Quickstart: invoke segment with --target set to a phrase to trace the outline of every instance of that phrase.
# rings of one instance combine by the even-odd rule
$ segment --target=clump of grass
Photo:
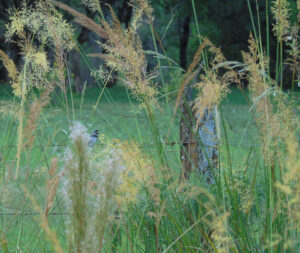
[[[68,240],[70,252],[74,251],[77,252],[85,252],[85,247],[84,243],[88,238],[88,227],[87,229],[89,213],[88,215],[87,193],[89,174],[89,153],[90,151],[88,145],[89,136],[85,127],[78,122],[76,122],[72,127],[70,137],[72,141],[73,151],[68,150],[65,155],[65,170],[64,193],[63,193],[67,200],[66,204],[67,208],[71,213],[71,218],[68,225]]]
[[[298,215],[287,215],[286,210],[291,210],[290,201],[286,195],[289,188],[297,186],[293,182],[284,180],[289,175],[295,175],[295,167],[288,162],[289,158],[289,146],[291,145],[298,151],[296,134],[299,124],[294,113],[293,104],[287,97],[274,83],[275,83],[269,76],[264,75],[267,73],[268,59],[259,49],[258,43],[250,34],[249,45],[249,53],[243,53],[244,62],[248,72],[247,77],[252,105],[250,110],[255,111],[253,115],[256,121],[260,139],[262,144],[260,156],[257,158],[262,160],[265,165],[261,168],[266,176],[262,183],[265,185],[264,197],[266,209],[260,217],[263,221],[265,229],[262,233],[262,238],[259,244],[270,250],[277,249],[287,250],[290,246],[287,238],[288,235],[298,233],[298,229],[293,226],[292,228],[283,224],[292,224],[297,223],[295,219]],[[252,204],[258,205],[258,200],[254,199],[253,190],[258,191],[260,189],[248,188],[249,198]],[[299,162],[297,155],[294,154],[292,164]],[[236,190],[231,188],[229,193],[236,192],[242,199],[242,195]],[[247,204],[248,215],[253,216]],[[297,245],[293,236],[292,245]],[[279,193],[278,188],[284,193]],[[288,244],[283,242],[288,241]]]
[[[131,203],[136,201],[137,196],[142,186],[148,182],[150,177],[151,165],[141,153],[136,146],[125,143],[106,143],[102,150],[96,149],[92,152],[88,145],[89,136],[85,127],[80,122],[75,122],[70,130],[71,148],[65,153],[65,164],[63,182],[63,194],[66,200],[66,205],[71,215],[70,219],[67,223],[67,231],[69,243],[69,250],[79,252],[97,252],[102,251],[108,224],[115,219],[114,214],[120,206],[123,210]],[[151,190],[155,188],[149,182]],[[156,196],[154,191],[152,195]]]
[[[24,145],[32,145],[34,140],[32,132],[34,132],[35,122],[43,107],[48,104],[50,95],[55,88],[55,84],[59,85],[66,94],[64,73],[65,59],[64,51],[69,51],[75,46],[72,37],[73,30],[70,25],[64,21],[61,14],[56,11],[50,2],[45,2],[41,1],[36,3],[36,7],[30,7],[24,2],[21,9],[10,11],[9,22],[7,25],[6,40],[12,40],[13,36],[17,37],[17,45],[19,46],[24,62],[23,66],[17,68],[15,65],[4,52],[0,51],[0,57],[8,71],[14,95],[21,100],[17,115],[18,123],[18,145],[16,159],[17,157],[17,165],[15,177],[18,178],[22,150]],[[25,127],[26,115],[26,105],[29,95],[33,88],[45,90],[39,101],[33,102],[29,114],[29,119]],[[52,44],[55,46],[57,67],[51,66],[44,48],[46,44]],[[24,134],[28,134],[26,144],[24,141]],[[33,44],[33,39],[37,39],[39,43]],[[24,127],[28,129],[24,133]]]
[[[112,15],[113,13],[114,24],[110,25],[103,21],[103,26],[109,38],[106,44],[102,45],[109,54],[101,56],[105,59],[107,65],[113,69],[115,69],[123,73],[125,78],[124,82],[140,100],[144,104],[154,105],[156,102],[156,96],[157,92],[155,86],[151,85],[151,80],[155,76],[147,74],[147,65],[146,60],[139,36],[135,33],[140,19],[136,17],[135,22],[127,31],[124,31],[113,11],[111,9]]]

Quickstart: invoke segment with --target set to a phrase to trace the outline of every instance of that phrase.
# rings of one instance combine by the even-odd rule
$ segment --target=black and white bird
[[[88,144],[89,147],[93,147],[96,143],[98,141],[99,131],[100,130],[95,130],[92,135],[91,135],[89,139]]]

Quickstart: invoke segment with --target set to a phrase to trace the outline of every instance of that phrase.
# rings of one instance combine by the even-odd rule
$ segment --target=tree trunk
[[[122,7],[118,9],[118,13],[117,15],[121,23],[125,23],[124,24],[127,29],[129,27],[129,23],[131,19],[132,15],[132,6],[129,5],[129,2],[131,1],[125,0],[123,3]]]
[[[183,20],[182,25],[180,29],[180,65],[185,71],[187,68],[187,49],[189,40],[190,30],[190,22],[191,20],[190,15],[189,17],[185,17]]]
[[[74,88],[76,93],[81,93],[83,89],[84,83],[86,81],[84,77],[83,76],[83,72],[90,71],[87,69],[83,71],[82,72],[82,68],[88,68],[85,66],[81,66],[81,56],[79,50],[80,49],[75,48],[70,54],[70,61],[71,59],[70,67],[72,75],[74,78]],[[87,29],[85,27],[81,27],[81,30],[79,35],[77,39],[78,43],[83,47],[84,42],[89,42],[89,36],[91,32]],[[86,15],[88,17],[92,19],[94,18],[95,14],[85,7]]]

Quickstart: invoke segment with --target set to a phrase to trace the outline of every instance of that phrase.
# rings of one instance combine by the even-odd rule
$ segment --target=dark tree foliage
[[[198,32],[195,17],[197,16],[199,27],[199,31],[201,35],[209,38],[212,42],[221,47],[226,58],[230,60],[241,60],[241,50],[247,50],[247,42],[250,32],[253,31],[253,25],[249,13],[248,2],[252,11],[254,26],[258,32],[258,22],[260,25],[260,29],[263,45],[265,46],[267,34],[266,9],[266,3],[271,7],[272,1],[266,0],[168,0],[152,0],[151,4],[154,10],[154,25],[155,31],[160,38],[164,35],[163,41],[161,42],[168,56],[178,62],[184,70],[188,67],[199,44]],[[6,42],[4,37],[5,29],[5,25],[8,21],[7,9],[21,7],[22,0],[0,0],[0,22],[1,26],[0,41],[0,49],[4,50],[10,57],[18,63],[19,59],[19,54],[16,45]],[[124,27],[128,27],[132,14],[132,9],[129,4],[130,0],[102,0],[103,12],[107,20],[110,20],[110,14],[106,4],[111,5]],[[78,26],[74,24],[79,45],[88,53],[95,53],[99,48],[94,41],[98,38],[85,28]],[[77,66],[71,67],[74,76],[79,78],[81,83],[88,79],[92,83],[88,76],[89,70],[84,68],[84,63],[79,63],[81,57],[75,54],[75,56],[71,55],[70,58]],[[79,11],[98,22],[97,15],[82,5],[80,0],[60,0],[64,3]],[[146,50],[154,50],[149,27],[141,28],[140,34]],[[271,50],[270,55],[272,60],[276,58],[276,43],[273,37],[272,26],[273,19],[270,17],[269,24],[270,46]],[[7,80],[7,75],[0,62],[0,78],[2,82]],[[289,0],[292,14],[296,9],[296,0]],[[71,22],[73,18],[65,12],[64,14],[66,19]],[[150,68],[156,64],[153,59],[148,62]],[[34,0],[27,0],[28,4],[33,4]],[[93,62],[98,65],[101,62]],[[163,51],[160,46],[158,50]]]
[[[21,2],[21,0],[8,1],[6,0],[1,0],[0,3],[0,48],[4,51],[12,58],[17,62],[19,61],[19,56],[18,52],[19,52],[17,47],[11,43],[6,43],[4,35],[5,33],[5,25],[8,21],[8,15],[7,10],[16,6],[20,6]],[[6,82],[8,78],[7,72],[2,65],[1,61],[0,64],[0,82]]]

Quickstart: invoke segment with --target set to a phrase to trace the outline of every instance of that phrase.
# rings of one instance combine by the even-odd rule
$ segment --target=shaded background
[[[262,41],[266,42],[266,5],[270,6],[272,2],[268,0],[195,0],[195,7],[201,35],[208,37],[212,42],[221,47],[225,57],[229,60],[241,60],[241,51],[247,50],[247,42],[250,32],[253,28],[249,12],[249,4],[253,15],[254,25],[258,24],[258,18],[261,25]],[[167,56],[174,60],[185,70],[188,66],[199,44],[199,41],[195,17],[192,6],[192,2],[187,0],[152,0],[151,4],[154,10],[154,26],[157,34],[162,40],[162,44],[166,52]],[[10,42],[5,42],[5,25],[8,21],[8,9],[17,8],[21,8],[22,0],[0,0],[0,49],[4,50],[17,64],[21,61],[19,52],[17,46]],[[73,82],[74,91],[80,92],[85,81],[90,86],[95,85],[95,81],[90,76],[90,69],[82,59],[81,55],[77,51],[73,50],[68,57],[69,59],[69,66]],[[132,9],[128,4],[129,0],[102,0],[101,3],[104,12],[105,18],[109,20],[110,15],[105,5],[106,3],[112,6],[122,24],[127,27],[130,22],[132,14]],[[101,39],[85,28],[74,24],[76,31],[76,37],[80,46],[85,53],[100,53],[101,49],[96,41]],[[61,1],[98,22],[97,17],[97,13],[91,11],[81,4],[81,0],[61,0]],[[149,27],[143,26],[140,30],[143,45],[145,50],[154,50]],[[270,34],[271,54],[271,70],[274,69],[274,61],[276,58],[276,43],[272,31],[272,17],[269,26]],[[8,82],[7,72],[0,62],[0,85]],[[292,16],[292,20],[296,21],[296,0],[289,0]],[[90,63],[97,68],[103,62],[99,59],[89,59]],[[153,69],[156,64],[155,59],[149,58],[148,65],[149,69]],[[284,72],[285,83],[289,83],[290,74],[287,67]],[[66,19],[71,22],[73,18],[65,12],[64,14]],[[34,4],[34,0],[28,0],[28,4]],[[51,56],[51,48],[47,51]],[[162,47],[158,48],[162,53]]]

